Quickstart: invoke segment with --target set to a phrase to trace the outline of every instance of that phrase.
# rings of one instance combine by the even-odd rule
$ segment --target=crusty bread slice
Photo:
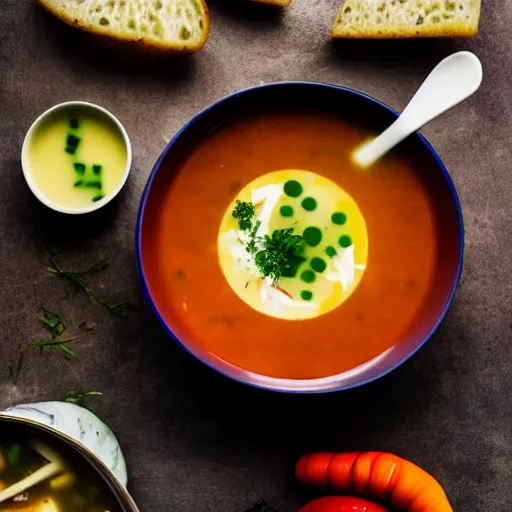
[[[131,41],[171,52],[195,52],[204,46],[209,32],[209,21],[207,7],[203,0],[38,0],[41,5],[51,13],[65,22],[80,29],[120,40]]]
[[[481,4],[481,0],[346,0],[343,5],[333,27],[331,34],[333,38],[375,38],[379,39],[392,38],[437,37],[471,37],[477,35]]]
[[[288,6],[291,2],[291,0],[251,0],[254,2],[260,3],[268,5],[275,6],[283,7]]]

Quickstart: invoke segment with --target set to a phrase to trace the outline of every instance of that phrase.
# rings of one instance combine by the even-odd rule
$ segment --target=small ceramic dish
[[[84,214],[100,209],[112,200],[120,191],[126,182],[131,168],[132,158],[131,142],[125,129],[121,123],[112,113],[97,105],[88,102],[75,101],[59,104],[46,111],[38,117],[27,132],[22,148],[21,161],[24,177],[30,189],[40,202],[57,212],[69,214]]]

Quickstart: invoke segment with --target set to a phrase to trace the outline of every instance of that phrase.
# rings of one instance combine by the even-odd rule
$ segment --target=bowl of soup
[[[74,101],[55,105],[37,118],[28,131],[23,144],[21,160],[23,173],[29,187],[36,197],[48,207],[59,212],[69,214],[83,214],[97,210],[111,201],[120,191],[126,182],[131,168],[132,156],[131,144],[127,132],[119,120],[111,113],[102,107],[88,102]]]
[[[368,169],[359,168],[351,159],[353,149],[391,124],[398,114],[386,105],[359,92],[334,85],[296,82],[271,84],[241,91],[218,101],[191,119],[172,139],[154,166],[142,198],[137,227],[136,248],[140,280],[147,299],[169,336],[206,365],[239,382],[271,390],[302,393],[342,390],[367,383],[383,376],[412,356],[435,332],[451,304],[461,272],[463,249],[463,225],[459,201],[451,178],[436,152],[418,132]]]
[[[138,512],[138,508],[120,481],[99,458],[86,448],[83,444],[55,429],[29,419],[0,414],[0,512]]]

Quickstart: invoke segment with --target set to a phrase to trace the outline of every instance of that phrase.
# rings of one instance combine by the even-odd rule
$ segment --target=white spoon
[[[462,51],[450,56],[441,61],[432,71],[425,80],[397,120],[376,138],[356,148],[352,155],[352,159],[363,168],[372,164],[405,138],[435,118],[469,97],[479,88],[482,80],[482,66],[478,58],[472,52]]]

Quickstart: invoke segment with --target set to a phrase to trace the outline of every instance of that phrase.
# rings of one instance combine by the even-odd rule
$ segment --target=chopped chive
[[[94,197],[93,197],[92,201],[95,202],[99,201],[104,198],[104,195],[100,194],[101,195],[98,195]]]
[[[70,125],[71,129],[78,129],[79,127],[79,120],[75,118],[71,119],[70,120]]]
[[[99,175],[100,175],[102,170],[102,166],[100,165],[94,165],[92,166],[93,172],[94,174]]]
[[[83,176],[85,173],[86,168],[85,164],[81,163],[74,163],[73,165],[75,170],[79,175]]]
[[[84,186],[84,182],[83,180],[79,180],[74,183],[74,187],[82,187]]]
[[[79,144],[81,139],[72,134],[68,134],[66,143],[68,147],[70,147],[77,148],[77,147]]]
[[[68,146],[65,149],[66,152],[72,155],[74,155],[76,152],[76,148]]]
[[[101,189],[102,188],[102,184],[101,181],[90,181],[85,183],[85,186],[88,187]]]

